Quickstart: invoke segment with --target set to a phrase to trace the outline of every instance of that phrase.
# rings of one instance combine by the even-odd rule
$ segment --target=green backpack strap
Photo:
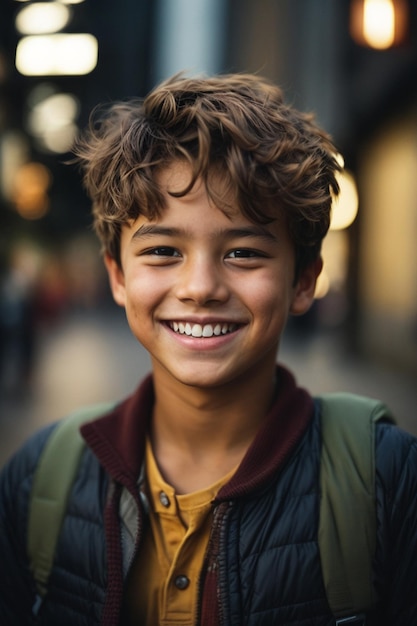
[[[113,405],[107,404],[99,404],[77,411],[60,421],[52,432],[39,459],[34,478],[31,494],[29,512],[27,546],[29,559],[39,596],[44,597],[47,590],[47,585],[54,558],[56,545],[65,513],[70,491],[76,475],[79,463],[84,447],[84,442],[79,431],[80,425],[109,411]]]
[[[324,583],[329,604],[336,618],[363,612],[372,608],[375,602],[372,586],[372,562],[376,545],[374,425],[379,419],[395,422],[387,407],[380,401],[347,393],[343,394],[325,394],[319,398],[321,404],[322,446],[320,476],[321,492],[319,531],[318,537]]]

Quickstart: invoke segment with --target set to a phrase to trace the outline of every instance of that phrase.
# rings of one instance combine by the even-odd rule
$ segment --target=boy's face
[[[155,382],[171,380],[182,384],[208,388],[236,382],[254,374],[271,376],[274,369],[279,341],[289,313],[303,314],[312,302],[316,278],[321,268],[321,260],[304,271],[294,286],[295,259],[293,247],[286,229],[279,220],[267,226],[254,225],[243,216],[238,209],[228,216],[210,204],[204,186],[199,182],[186,197],[174,198],[166,192],[184,189],[190,173],[185,164],[177,163],[161,172],[159,180],[166,196],[166,206],[160,218],[152,222],[142,216],[123,228],[121,239],[121,269],[111,257],[105,258],[113,294],[117,303],[125,308],[129,324],[133,333],[150,354],[153,365]]]

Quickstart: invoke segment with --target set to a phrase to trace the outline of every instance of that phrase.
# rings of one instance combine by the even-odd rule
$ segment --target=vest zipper
[[[218,561],[220,553],[224,548],[226,529],[226,519],[229,511],[233,505],[233,502],[223,502],[214,506],[213,521],[209,541],[205,555],[197,589],[197,609],[196,613],[197,617],[196,626],[221,626],[225,624],[224,617],[224,611],[225,599],[222,599],[219,593],[216,593],[216,599],[218,610],[218,622],[214,623],[206,621],[202,622],[203,617],[202,613],[203,593],[207,575],[216,575],[216,589],[219,589],[219,565]]]

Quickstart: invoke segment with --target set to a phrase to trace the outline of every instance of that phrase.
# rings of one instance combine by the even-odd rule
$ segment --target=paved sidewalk
[[[45,336],[40,344],[36,368],[30,388],[3,391],[0,398],[0,466],[29,435],[42,426],[63,416],[72,410],[82,405],[121,398],[133,390],[137,383],[150,369],[148,356],[130,333],[122,310],[115,309],[103,313],[90,312],[69,317]],[[283,341],[279,358],[296,373],[299,383],[314,393],[343,390],[379,397],[390,405],[401,426],[417,434],[417,386],[412,378],[391,369],[348,357],[342,352],[334,335],[316,335],[308,340],[295,343],[287,339]]]

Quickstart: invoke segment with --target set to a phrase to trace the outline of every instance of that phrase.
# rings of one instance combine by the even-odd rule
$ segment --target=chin
[[[184,375],[176,377],[178,381],[184,385],[191,387],[196,388],[207,390],[217,388],[221,386],[225,383],[224,379],[223,379],[218,376],[214,376],[212,377],[205,375],[198,376],[194,374],[195,375],[184,376]]]
[[[199,367],[194,366],[187,368],[166,368],[165,371],[171,379],[177,382],[190,387],[206,389],[219,387],[227,381],[229,377],[225,376],[225,373],[220,371],[219,367],[212,368],[202,365]]]
[[[218,389],[222,387],[230,385],[242,379],[246,370],[242,371],[227,371],[221,370],[217,363],[217,366],[212,368],[208,367],[202,367],[200,371],[195,366],[191,371],[171,372],[171,374],[176,380],[187,386],[206,390],[213,389]]]

